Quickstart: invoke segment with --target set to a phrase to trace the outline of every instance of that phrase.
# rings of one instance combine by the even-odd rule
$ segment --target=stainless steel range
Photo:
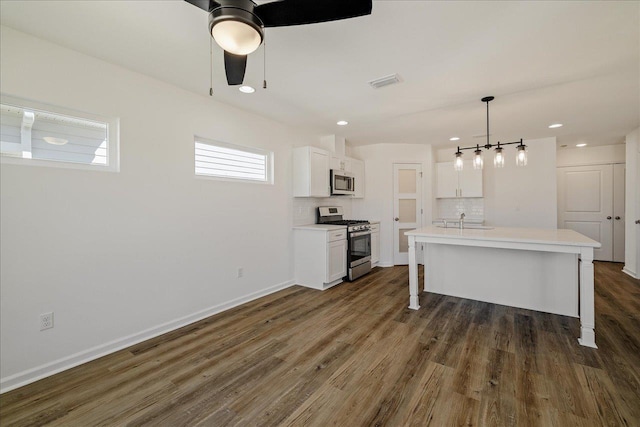
[[[347,226],[347,240],[348,244],[347,257],[348,274],[346,279],[352,281],[370,272],[371,268],[371,233],[369,221],[365,220],[347,220],[343,219],[343,211],[342,207],[318,207],[317,224],[324,224],[343,225]]]

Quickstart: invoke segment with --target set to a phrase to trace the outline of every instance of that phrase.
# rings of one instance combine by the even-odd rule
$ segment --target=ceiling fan
[[[339,20],[371,14],[372,6],[372,0],[280,0],[258,5],[253,0],[184,0],[187,2],[209,13],[209,31],[216,42],[224,51],[224,59],[227,81],[229,85],[240,85],[243,81],[246,67],[247,55],[255,50],[262,44],[264,36],[264,28],[308,24]]]

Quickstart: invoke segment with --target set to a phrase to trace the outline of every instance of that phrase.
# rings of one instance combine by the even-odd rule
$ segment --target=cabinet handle
[[[460,197],[462,197],[463,191],[461,187],[460,192]]]
[[[399,221],[399,219],[400,218],[396,217],[395,216],[394,221]]]
[[[620,220],[622,218],[620,216],[616,216],[615,218],[616,220]]]
[[[612,218],[612,216],[607,216],[606,218],[607,220],[611,220]]]
[[[635,221],[635,224],[639,224],[640,226],[640,219],[639,219]]]

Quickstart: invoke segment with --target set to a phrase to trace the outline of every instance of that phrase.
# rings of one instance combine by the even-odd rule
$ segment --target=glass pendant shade
[[[478,148],[474,153],[473,165],[474,169],[479,170],[483,169],[483,162],[482,151]]]
[[[211,29],[211,33],[216,42],[221,48],[230,53],[237,55],[246,55],[253,52],[259,47],[262,42],[262,36],[254,27],[243,22],[235,20],[226,20],[216,23]]]
[[[454,168],[457,171],[462,171],[463,169],[464,163],[462,158],[462,154],[461,152],[457,152],[455,155]]]
[[[504,166],[505,162],[503,150],[501,147],[499,147],[495,149],[494,162],[494,167],[499,168],[505,167]]]
[[[527,164],[527,155],[526,146],[521,144],[517,147],[516,164],[518,166],[526,166]]]

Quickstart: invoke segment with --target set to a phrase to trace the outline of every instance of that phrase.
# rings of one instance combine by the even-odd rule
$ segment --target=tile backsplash
[[[464,212],[467,219],[484,220],[484,198],[445,198],[443,199],[436,199],[436,216],[435,220],[439,218],[457,218]]]
[[[339,206],[343,207],[344,217],[346,219],[351,219],[352,205],[352,198],[336,196],[338,197],[320,198],[294,198],[293,205],[293,225],[295,226],[312,224],[316,223],[317,207],[322,206]]]

